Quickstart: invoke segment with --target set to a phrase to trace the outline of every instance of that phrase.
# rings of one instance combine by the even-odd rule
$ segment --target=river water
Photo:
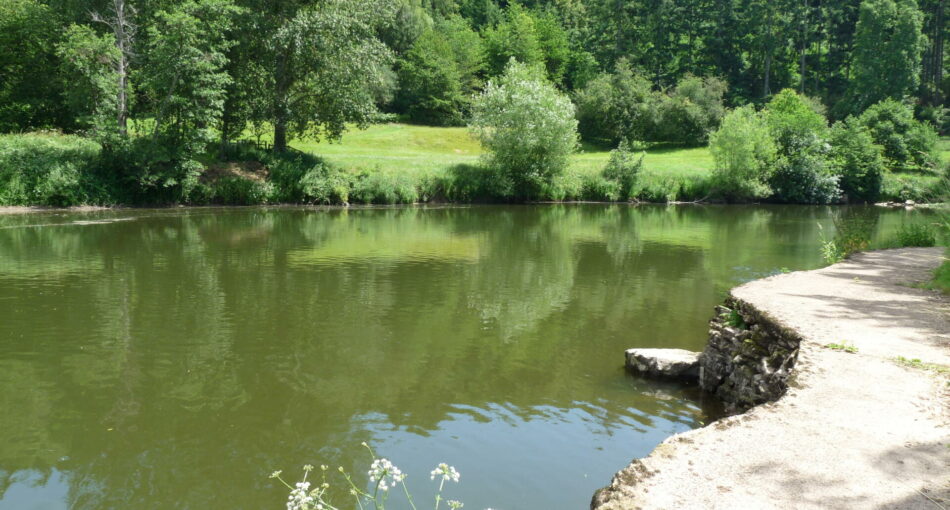
[[[430,507],[436,486],[428,472],[443,460],[461,471],[460,484],[448,484],[443,496],[464,501],[467,509],[585,509],[594,490],[608,483],[613,473],[672,434],[703,425],[717,410],[694,389],[637,380],[623,372],[623,350],[632,347],[703,348],[708,318],[731,286],[782,271],[820,267],[819,236],[834,234],[832,215],[856,210],[797,206],[639,206],[593,204],[359,209],[266,208],[146,210],[0,216],[0,509],[199,508],[255,509],[284,507],[287,491],[267,477],[276,469],[291,481],[305,464],[329,464],[336,501],[351,506],[335,468],[342,465],[363,486],[370,458],[363,441],[402,468],[420,508]],[[909,219],[910,212],[863,209],[880,239]],[[405,497],[395,494],[386,508],[405,508]]]

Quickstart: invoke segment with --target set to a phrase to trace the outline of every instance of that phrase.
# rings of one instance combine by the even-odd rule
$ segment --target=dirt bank
[[[596,494],[591,507],[603,510],[628,509],[705,509],[874,508],[929,509],[950,508],[950,382],[946,371],[908,366],[895,361],[898,356],[944,367],[950,366],[950,299],[910,285],[929,279],[932,270],[942,261],[944,250],[917,248],[864,253],[848,261],[819,270],[781,275],[748,283],[731,291],[734,298],[755,307],[765,318],[800,333],[801,345],[788,392],[776,402],[759,406],[744,414],[720,420],[704,428],[671,437],[646,458],[637,460],[616,475],[610,486]],[[830,343],[855,346],[856,354],[824,347]]]

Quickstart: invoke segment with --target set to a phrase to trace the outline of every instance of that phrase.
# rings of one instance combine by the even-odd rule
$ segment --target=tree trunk
[[[128,80],[130,61],[132,54],[132,42],[136,28],[129,18],[126,0],[113,0],[113,17],[108,19],[104,18],[95,12],[91,13],[93,21],[105,24],[111,28],[115,38],[115,42],[119,54],[115,66],[118,88],[116,102],[116,113],[117,131],[121,137],[127,137],[128,109]]]
[[[125,0],[114,0],[114,5],[116,18],[114,26],[114,30],[119,51],[118,75],[117,122],[119,135],[126,138],[127,134],[128,109],[127,102],[128,72],[128,56],[130,52],[131,36],[128,32],[129,26],[126,17],[126,9]]]
[[[806,57],[807,35],[807,23],[808,7],[807,0],[803,0],[803,6],[801,26],[801,36],[800,59],[800,93],[805,94],[806,72]]]
[[[286,119],[279,119],[275,122],[274,129],[274,143],[273,148],[275,152],[282,152],[286,151],[287,145],[287,126]]]
[[[772,13],[771,6],[768,7],[767,27],[768,31],[765,48],[764,71],[763,99],[767,99],[771,95],[770,86],[770,73],[771,69],[773,45],[772,40],[773,36],[772,17]]]

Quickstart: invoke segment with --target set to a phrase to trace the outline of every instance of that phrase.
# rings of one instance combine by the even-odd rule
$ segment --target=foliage
[[[192,158],[201,153],[214,136],[213,127],[220,117],[224,101],[225,88],[230,82],[230,77],[224,69],[227,62],[226,52],[232,43],[225,36],[231,25],[236,9],[230,0],[189,0],[156,15],[157,19],[148,32],[150,61],[143,76],[143,88],[152,107],[153,117],[151,137],[172,153],[185,159]],[[168,185],[167,179],[178,180],[180,175],[157,177]]]
[[[936,245],[936,232],[932,226],[922,223],[911,223],[907,224],[903,224],[896,233],[898,244],[901,247],[932,247]]]
[[[718,128],[726,112],[723,101],[727,86],[725,82],[716,78],[701,78],[688,75],[679,81],[671,93],[662,96],[657,108],[656,133],[653,140],[686,144],[701,144],[708,141],[709,134]]]
[[[3,0],[0,4],[0,132],[9,132],[51,127],[67,128],[72,126],[72,121],[66,111],[63,92],[69,88],[59,77],[57,56],[55,50],[62,29],[57,23],[57,16],[52,8],[37,0]]]
[[[888,98],[901,100],[917,91],[920,82],[921,60],[926,39],[922,32],[923,16],[914,0],[863,0],[861,4],[854,39],[854,52],[853,61],[854,77],[850,84],[848,106],[851,113],[858,113],[871,105]]]
[[[259,93],[266,94],[268,104],[265,120],[272,122],[275,130],[274,143],[278,151],[285,148],[288,136],[338,139],[350,123],[362,127],[367,125],[376,113],[375,92],[385,81],[385,70],[392,60],[392,53],[376,36],[378,27],[391,15],[391,3],[368,0],[328,0],[315,5],[301,8],[289,18],[280,23],[269,40],[265,40],[259,57],[275,66],[263,78]]]
[[[914,120],[912,108],[894,99],[886,99],[868,108],[858,118],[858,122],[869,131],[875,143],[883,147],[883,153],[887,167],[893,170],[926,170],[932,168],[936,162],[935,149],[937,138],[932,126]]]
[[[770,134],[768,122],[751,107],[743,107],[734,110],[726,115],[719,130],[713,133],[710,138],[710,149],[715,160],[715,170],[713,176],[713,187],[718,195],[725,199],[740,201],[764,198],[772,194],[768,184],[776,154],[776,146]]]
[[[852,116],[845,120],[838,122],[831,128],[829,161],[833,174],[839,177],[839,187],[850,202],[876,202],[881,195],[885,169],[881,146],[875,144],[873,139],[867,128],[862,125]]]
[[[630,142],[647,140],[652,134],[653,129],[654,109],[656,100],[649,81],[635,72],[626,60],[620,60],[612,74],[603,74],[589,82],[583,90],[577,92],[575,98],[580,131],[586,139],[611,145],[615,145],[624,140]]]
[[[439,22],[435,29],[424,32],[404,57],[399,62],[399,80],[398,107],[414,121],[437,125],[461,125],[469,110],[471,97],[480,84],[479,74],[484,66],[484,55],[480,36],[469,28],[462,18],[454,17]]]
[[[48,136],[34,134],[30,135],[12,135],[0,137],[0,205],[25,205],[70,206],[88,204],[106,204],[114,203],[96,170],[100,149],[98,143],[75,136]]]
[[[575,151],[577,144],[577,122],[574,117],[574,108],[569,99],[542,78],[537,70],[513,60],[497,82],[489,82],[484,92],[474,101],[471,128],[488,151],[487,165],[497,168],[511,184],[516,198],[538,198],[541,188],[566,169],[569,155]]]
[[[871,237],[878,221],[878,217],[872,208],[849,208],[834,214],[833,218],[835,229],[835,235],[831,240],[825,237],[823,228],[819,223],[822,256],[828,264],[839,262],[854,253],[866,250],[870,243]]]
[[[509,61],[513,59],[529,66],[545,65],[545,55],[538,36],[535,19],[530,12],[515,2],[505,12],[504,20],[493,27],[484,32],[486,54],[489,72],[493,75],[499,75],[506,71]]]
[[[61,61],[61,73],[72,77],[71,86],[66,90],[67,102],[80,127],[91,129],[95,138],[104,139],[116,132],[117,98],[119,82],[114,63],[119,57],[114,37],[110,35],[98,35],[90,26],[73,24],[67,29],[63,39],[57,49],[57,53]]]
[[[615,184],[618,194],[612,198],[605,194],[610,200],[627,200],[631,198],[637,182],[637,178],[643,165],[643,154],[638,155],[631,151],[627,143],[623,140],[619,146],[610,153],[609,161],[602,173],[603,178],[607,181]]]
[[[399,64],[399,102],[401,107],[413,121],[435,125],[458,125],[462,123],[463,114],[467,101],[461,90],[461,80],[450,46],[443,36],[430,29],[420,37]]]
[[[841,195],[837,185],[838,178],[831,174],[828,163],[827,124],[823,116],[818,112],[801,96],[788,88],[772,98],[764,110],[765,118],[776,144],[778,155],[774,171],[768,181],[776,200],[791,203],[822,204],[834,202]]]

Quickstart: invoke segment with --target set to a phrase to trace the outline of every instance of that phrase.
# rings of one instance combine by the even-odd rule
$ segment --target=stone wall
[[[793,331],[783,327],[749,305],[731,296],[724,305],[716,308],[716,316],[710,322],[709,340],[700,358],[700,384],[703,389],[716,395],[726,406],[728,412],[740,412],[759,404],[776,400],[786,392],[790,375],[797,358],[801,338]]]

